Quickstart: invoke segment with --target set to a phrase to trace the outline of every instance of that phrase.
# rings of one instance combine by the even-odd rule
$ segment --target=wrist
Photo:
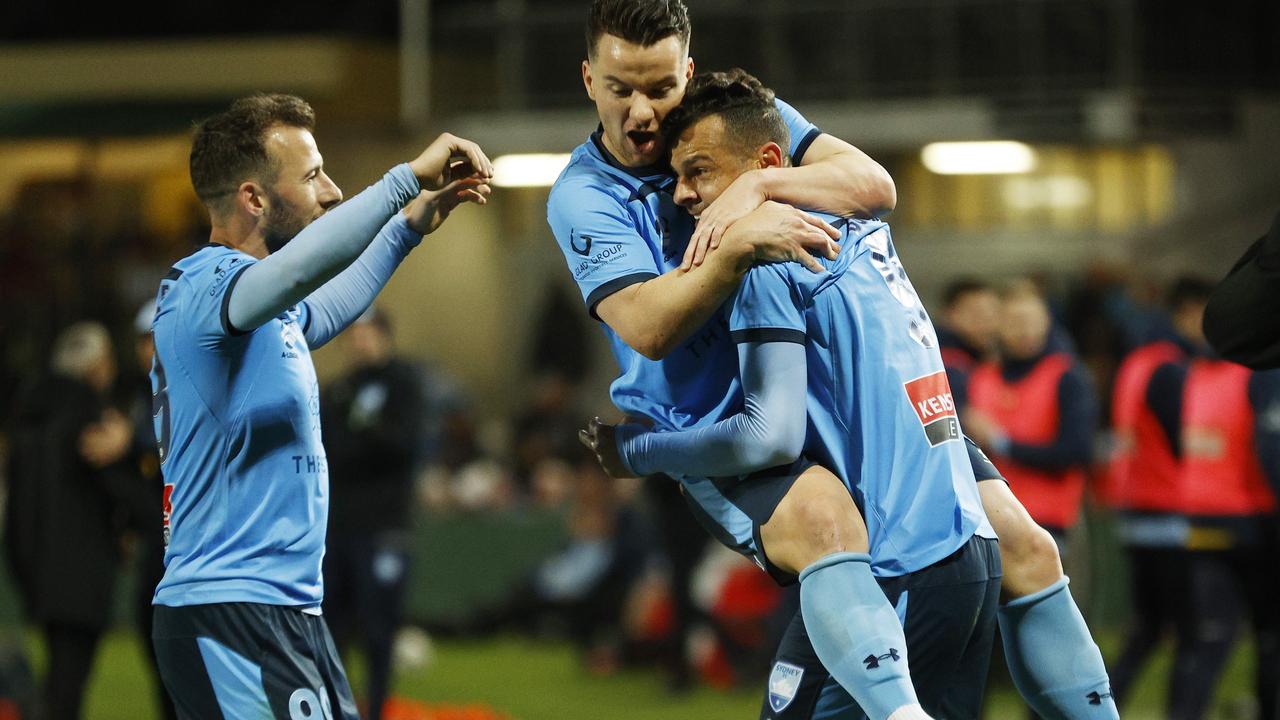
[[[768,167],[756,169],[743,174],[742,178],[748,178],[752,188],[758,195],[761,204],[775,199],[776,193],[776,187],[779,180],[778,174],[783,168]]]
[[[637,449],[637,438],[645,433],[646,429],[640,425],[622,424],[615,427],[614,432],[614,440],[620,461],[625,468],[633,475],[641,478],[632,456]]]

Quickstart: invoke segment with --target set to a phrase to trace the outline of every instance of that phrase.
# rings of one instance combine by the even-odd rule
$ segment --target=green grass
[[[610,677],[593,677],[584,672],[574,652],[566,645],[512,638],[495,640],[438,642],[434,649],[434,660],[425,667],[400,673],[394,687],[396,694],[433,703],[486,704],[519,720],[600,720],[753,720],[759,715],[760,689],[726,692],[703,688],[677,698],[666,693],[656,672],[626,671]],[[155,717],[153,689],[140,642],[133,634],[120,630],[105,638],[91,681],[84,717],[94,720],[144,720]],[[1220,690],[1214,717],[1224,720],[1247,717],[1251,653],[1244,645],[1235,654]],[[1164,692],[1168,660],[1167,652],[1146,671],[1124,716],[1128,720],[1154,720],[1161,715],[1155,710]],[[997,675],[986,715],[987,719],[1025,718],[1013,691]],[[34,666],[43,667],[43,649],[34,637],[28,642]],[[362,674],[358,659],[351,669],[357,688]],[[1104,646],[1114,646],[1113,638],[1104,635]]]

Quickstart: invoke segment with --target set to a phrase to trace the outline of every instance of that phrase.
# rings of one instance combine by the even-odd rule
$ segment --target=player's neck
[[[260,260],[268,256],[268,250],[264,238],[255,229],[238,227],[234,220],[225,225],[214,224],[210,233],[210,242],[226,246],[250,255]]]

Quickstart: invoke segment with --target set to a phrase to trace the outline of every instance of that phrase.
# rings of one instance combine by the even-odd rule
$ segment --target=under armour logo
[[[866,657],[863,661],[866,665],[868,670],[876,669],[880,667],[881,661],[888,660],[898,661],[902,659],[895,648],[890,648],[888,653],[878,656],[873,654]]]
[[[1101,705],[1103,700],[1103,699],[1112,698],[1113,696],[1111,692],[1103,693],[1101,694],[1096,691],[1092,691],[1086,695],[1090,705]]]

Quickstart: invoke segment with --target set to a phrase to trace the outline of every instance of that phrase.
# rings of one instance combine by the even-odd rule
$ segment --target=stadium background
[[[889,219],[912,278],[931,308],[947,280],[963,274],[998,281],[1029,273],[1044,283],[1098,378],[1107,379],[1106,328],[1090,321],[1116,293],[1139,305],[1152,304],[1164,282],[1188,270],[1216,277],[1267,227],[1280,199],[1280,6],[1267,1],[1173,4],[1150,0],[764,0],[746,3],[694,0],[692,53],[700,69],[746,67],[828,132],[854,143],[885,164],[897,182],[899,206]],[[128,349],[133,316],[168,266],[208,230],[186,175],[189,124],[243,94],[264,90],[298,93],[316,105],[317,137],[330,174],[350,196],[443,130],[476,140],[491,156],[569,152],[597,124],[579,79],[583,1],[527,0],[273,3],[246,13],[179,0],[157,9],[11,2],[0,13],[0,403],[42,366],[55,332],[77,319],[101,319]],[[401,354],[430,366],[465,408],[480,452],[499,470],[510,461],[512,426],[546,369],[541,316],[587,337],[574,408],[582,417],[610,412],[606,391],[613,367],[605,346],[572,301],[573,288],[544,220],[545,186],[498,188],[489,208],[463,208],[406,263],[379,301],[391,313]],[[594,677],[562,641],[499,637],[437,640],[429,662],[399,674],[400,693],[428,702],[481,703],[514,717],[755,717],[756,686],[669,698],[651,670]],[[565,531],[562,511],[499,504],[503,507],[422,512],[410,616],[430,624],[493,596],[557,546]],[[1113,650],[1125,619],[1123,564],[1109,548],[1110,520],[1095,511],[1082,530],[1089,550],[1069,559],[1080,602],[1106,650]],[[151,695],[125,611],[100,657],[88,717],[147,717]],[[928,142],[1010,140],[1028,144],[1038,161],[1026,172],[938,174],[920,160]],[[1241,649],[1220,695],[1219,717],[1238,717],[1249,658]],[[41,660],[10,593],[0,596],[3,636]],[[342,341],[315,354],[322,380],[345,369]],[[1002,717],[1007,687],[997,673],[993,717]],[[1159,698],[1159,667],[1138,693]]]

